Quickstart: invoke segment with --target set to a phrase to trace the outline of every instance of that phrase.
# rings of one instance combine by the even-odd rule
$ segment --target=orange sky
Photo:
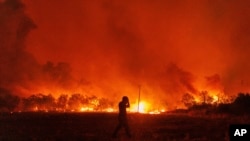
[[[25,10],[37,26],[37,28],[31,31],[26,42],[26,50],[32,54],[40,64],[44,64],[48,61],[57,62],[65,62],[69,63],[72,70],[73,77],[78,80],[85,80],[104,93],[116,93],[137,92],[137,86],[140,84],[146,93],[152,97],[156,94],[160,93],[160,98],[165,98],[180,97],[182,93],[188,92],[201,91],[202,89],[211,88],[215,85],[227,93],[234,94],[240,91],[248,91],[250,78],[248,74],[250,67],[250,63],[248,62],[250,39],[250,3],[246,0],[239,1],[229,0],[209,1],[211,0],[195,0],[191,1],[187,0],[180,1],[168,0],[130,0],[126,1],[108,0],[95,0],[91,1],[75,0],[71,1],[67,0],[23,0],[26,6]],[[219,76],[218,82],[212,83],[207,82],[207,78],[215,75]]]

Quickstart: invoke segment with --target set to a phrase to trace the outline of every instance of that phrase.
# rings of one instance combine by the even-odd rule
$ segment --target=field
[[[51,113],[36,112],[32,113],[0,113],[0,140],[3,141],[79,141],[127,141],[125,140],[134,141],[200,141],[228,141],[228,128],[230,124],[243,123],[250,123],[249,117],[245,116],[241,117],[217,116],[194,116],[179,114],[162,114],[158,115],[136,114],[129,114],[129,121],[132,134],[132,138],[128,138],[123,130],[121,130],[117,138],[112,138],[112,134],[117,124],[117,113]]]

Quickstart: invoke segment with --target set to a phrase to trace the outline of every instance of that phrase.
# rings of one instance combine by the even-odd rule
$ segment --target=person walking
[[[125,128],[126,133],[128,137],[131,137],[131,135],[127,119],[127,113],[126,108],[129,108],[130,106],[129,100],[127,96],[123,96],[122,99],[121,103],[120,101],[119,104],[119,112],[118,119],[119,123],[118,123],[117,127],[116,127],[114,132],[113,135],[114,138],[118,136],[117,135],[119,131],[122,127]]]

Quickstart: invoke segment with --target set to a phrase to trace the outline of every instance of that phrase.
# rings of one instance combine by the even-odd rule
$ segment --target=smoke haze
[[[177,104],[184,93],[197,94],[201,91],[206,90],[231,95],[235,95],[239,92],[249,91],[249,79],[250,63],[248,62],[250,38],[250,3],[246,0],[239,1],[227,0],[211,1],[207,0],[191,1],[158,0],[154,1],[146,0],[126,1],[104,0],[99,1],[65,0],[23,0],[23,4],[18,0],[6,0],[1,3],[0,11],[1,21],[0,25],[1,63],[1,87],[7,87],[11,89],[18,86],[17,90],[22,90],[22,95],[42,91],[48,93],[54,93],[63,91],[81,92],[118,99],[123,95],[127,95],[136,100],[138,92],[138,86],[141,85],[142,98],[150,99],[154,102],[173,104]]]

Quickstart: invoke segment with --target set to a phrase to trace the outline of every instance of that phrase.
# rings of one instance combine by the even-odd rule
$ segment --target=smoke
[[[167,87],[168,89],[174,91],[171,93],[177,93],[182,92],[182,93],[186,91],[186,92],[194,94],[197,94],[198,92],[194,86],[193,87],[194,80],[195,80],[193,75],[189,72],[183,70],[174,64],[169,64],[167,68],[165,74],[165,81],[168,81],[168,84],[171,85]],[[164,81],[164,77],[162,80]]]
[[[219,89],[222,93],[224,89],[222,84],[220,76],[217,74],[215,74],[211,76],[207,76],[206,79],[206,86],[209,90],[213,90],[218,91]]]
[[[16,96],[13,96],[10,91],[6,90],[7,89],[0,88],[0,111],[11,111],[16,108],[20,100],[20,98]]]
[[[27,40],[26,40],[31,30],[35,29],[37,27],[33,21],[25,12],[25,7],[23,3],[19,0],[5,0],[0,3],[0,18],[1,16],[0,25],[0,79],[0,87],[8,90],[12,93],[16,95],[24,96],[30,95],[38,86],[42,87],[43,83],[46,83],[46,87],[52,84],[59,86],[64,86],[68,83],[65,82],[71,81],[70,70],[70,66],[66,63],[59,63],[56,65],[50,62],[43,64],[38,63],[36,59],[32,53],[28,52],[26,46]]]
[[[222,0],[213,2],[208,0],[196,1],[177,1],[169,0],[143,1],[139,0],[133,1],[119,1],[107,0],[97,1],[39,0],[35,1],[29,0],[23,0],[26,6],[17,0],[8,0],[1,2],[0,13],[1,18],[0,29],[1,59],[1,74],[0,86],[5,87],[18,87],[19,91],[24,89],[23,93],[37,92],[46,93],[60,93],[64,91],[82,92],[99,96],[109,97],[118,101],[122,95],[127,95],[136,102],[138,91],[138,86],[141,85],[141,92],[142,98],[157,103],[157,101],[173,105],[178,103],[184,93],[191,93],[195,95],[202,91],[214,91],[231,95],[235,95],[241,91],[249,91],[249,78],[248,74],[250,67],[248,60],[250,31],[249,29],[250,19],[249,1]],[[31,33],[28,32],[36,27]]]
[[[9,87],[16,84],[18,85],[22,83],[23,80],[28,79],[32,77],[32,71],[36,68],[37,63],[34,57],[29,53],[25,49],[25,38],[31,29],[35,28],[35,24],[33,22],[28,16],[24,14],[24,5],[20,1],[16,0],[9,0],[4,2],[0,3],[0,14],[1,18],[0,27],[0,45],[1,49],[0,56],[0,72],[1,78],[0,83],[1,87]]]

